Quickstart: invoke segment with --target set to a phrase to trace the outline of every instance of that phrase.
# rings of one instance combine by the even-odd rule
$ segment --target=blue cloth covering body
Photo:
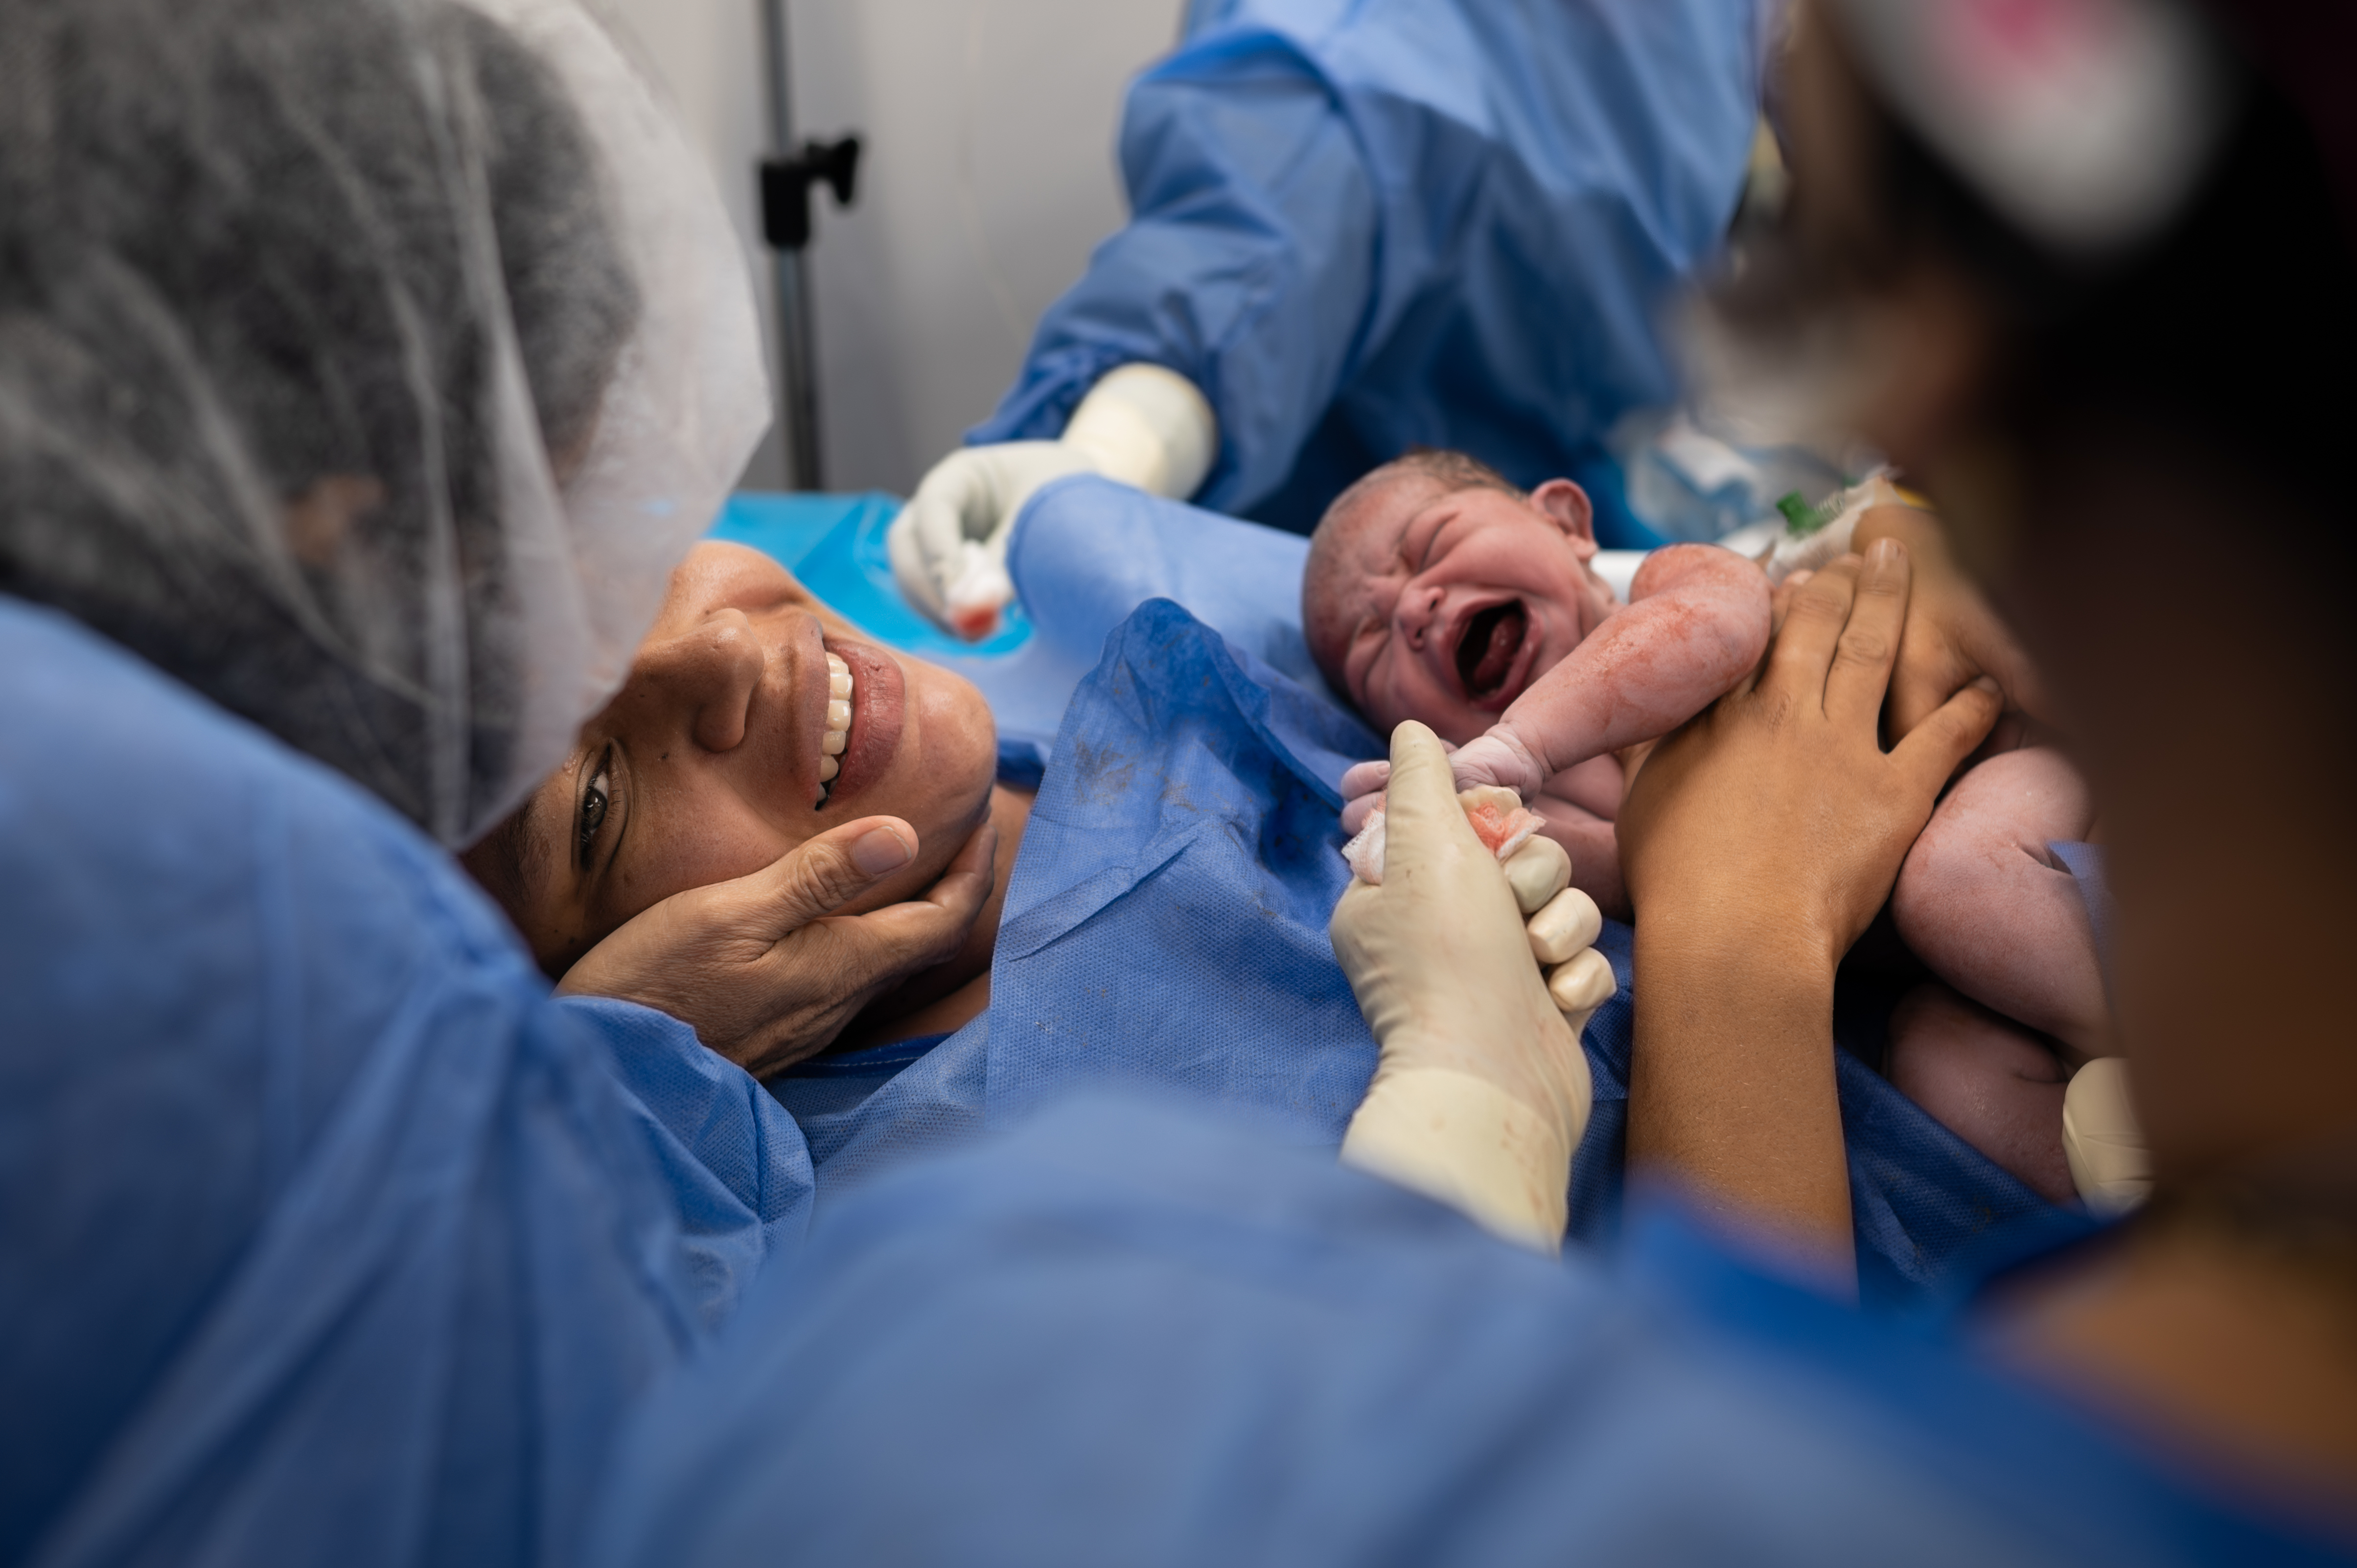
[[[1717,248],[1737,207],[1757,122],[1771,0],[1219,0],[1195,5],[1188,39],[1131,87],[1118,147],[1132,220],[1098,249],[1084,277],[1043,317],[1020,378],[971,442],[1054,437],[1093,381],[1124,361],[1164,363],[1201,387],[1219,416],[1222,449],[1200,498],[1205,506],[1306,532],[1334,492],[1414,443],[1469,449],[1522,484],[1606,467],[1600,438],[1623,412],[1673,402],[1676,389],[1656,326],[1670,289]]]
[[[443,852],[371,798],[60,616],[0,599],[0,993],[8,998],[0,1099],[0,1559],[48,1564],[570,1563],[593,1487],[623,1413],[731,1311],[760,1260],[803,1228],[813,1183],[800,1132],[748,1077],[703,1050],[683,1025],[622,1004],[556,1004],[504,920]]]
[[[1644,1219],[1613,1262],[1577,1250],[1555,1263],[1511,1249],[1440,1207],[1225,1120],[1108,1097],[1067,1103],[994,1146],[897,1173],[826,1212],[795,1269],[768,1275],[722,1343],[636,1427],[596,1533],[600,1568],[721,1568],[795,1559],[919,1565],[1491,1563],[2046,1564],[2074,1568],[2347,1561],[2153,1466],[2084,1416],[1978,1362],[1953,1332],[1860,1316],[1754,1275],[1676,1224]]]
[[[1349,873],[1339,854],[1339,776],[1352,760],[1380,754],[1375,736],[1327,697],[1297,682],[1167,601],[1151,601],[1121,623],[1070,703],[1004,904],[988,1013],[868,1097],[805,1122],[823,1189],[832,1191],[909,1155],[1018,1121],[1082,1084],[1147,1085],[1252,1111],[1304,1144],[1332,1150],[1372,1076],[1376,1049],[1330,949],[1326,924]],[[1915,1300],[1951,1258],[1994,1225],[2045,1208],[2034,1194],[1930,1118],[1846,1050],[1836,1056],[1863,1277],[1874,1301]],[[1601,942],[1622,985],[1584,1036],[1598,1093],[1595,1113],[1576,1161],[1571,1194],[1573,1235],[1600,1241],[1614,1233],[1620,1207],[1630,1041],[1629,931],[1613,924]]]

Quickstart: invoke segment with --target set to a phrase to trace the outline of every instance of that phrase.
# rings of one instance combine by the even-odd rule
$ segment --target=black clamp
[[[823,183],[832,188],[839,206],[847,208],[853,201],[856,169],[862,144],[856,134],[833,142],[807,140],[799,151],[782,157],[766,158],[759,166],[763,231],[768,243],[775,249],[798,251],[807,246],[812,237],[812,187]]]

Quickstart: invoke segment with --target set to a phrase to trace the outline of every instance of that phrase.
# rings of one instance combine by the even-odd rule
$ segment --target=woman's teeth
[[[829,675],[829,701],[826,708],[818,768],[821,782],[820,805],[823,805],[840,768],[839,757],[846,746],[852,710],[853,678],[846,661],[831,651],[826,654]]]

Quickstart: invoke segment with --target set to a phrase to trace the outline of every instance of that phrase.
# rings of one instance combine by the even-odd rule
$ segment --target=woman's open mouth
[[[1521,662],[1520,656],[1528,632],[1528,614],[1520,599],[1511,599],[1480,610],[1467,618],[1456,650],[1456,665],[1467,699],[1477,707],[1503,706],[1515,693],[1509,688]]]
[[[825,711],[817,770],[820,786],[818,805],[824,806],[840,770],[840,757],[846,746],[851,723],[855,681],[848,663],[838,654],[830,650],[825,655],[829,674],[829,698]]]
[[[899,666],[881,651],[858,640],[828,639],[824,642],[829,688],[819,742],[821,749],[816,773],[821,787],[816,805],[821,808],[855,797],[885,773],[897,751],[904,722],[904,681]]]

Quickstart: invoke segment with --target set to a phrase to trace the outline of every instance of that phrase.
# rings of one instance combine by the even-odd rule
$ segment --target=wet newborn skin
[[[1460,746],[1492,736],[1476,755],[1507,757],[1516,747],[1530,766],[1494,781],[1519,789],[1572,854],[1576,880],[1610,913],[1627,912],[1610,828],[1620,801],[1621,773],[1613,753],[1667,733],[1706,707],[1759,661],[1770,631],[1770,587],[1757,565],[1717,547],[1678,544],[1653,553],[1623,607],[1590,565],[1596,551],[1587,497],[1570,480],[1552,479],[1526,495],[1491,485],[1456,483],[1411,458],[1377,470],[1335,502],[1315,538],[1304,578],[1304,628],[1320,667],[1382,733],[1414,717]]]

